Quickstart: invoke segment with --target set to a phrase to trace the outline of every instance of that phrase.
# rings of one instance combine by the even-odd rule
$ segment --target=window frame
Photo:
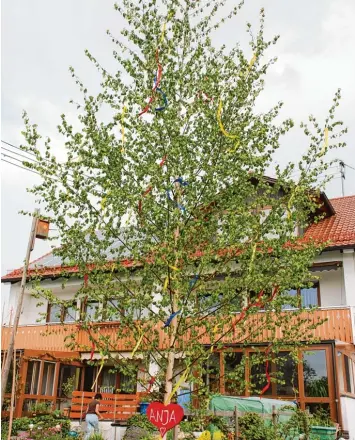
[[[47,307],[46,323],[49,324],[54,324],[69,323],[74,322],[76,321],[76,317],[72,320],[66,320],[67,310],[71,307],[77,307],[74,303],[71,305],[66,306],[62,304],[48,302]],[[60,316],[59,321],[52,321],[50,318],[51,312],[51,308],[55,305],[59,305],[60,307]]]
[[[336,395],[334,381],[334,369],[332,359],[332,347],[328,344],[321,344],[317,345],[304,347],[298,351],[299,362],[297,366],[298,372],[298,391],[296,399],[299,404],[301,409],[305,410],[307,405],[311,403],[315,404],[320,403],[328,404],[330,408],[330,413],[333,420],[336,420],[336,402],[335,404]],[[311,397],[305,396],[303,365],[302,361],[303,353],[307,351],[312,352],[318,350],[325,350],[328,385],[328,397]],[[245,380],[247,384],[245,392],[242,396],[248,397],[253,396],[261,396],[258,394],[251,394],[248,385],[250,380],[249,354],[255,352],[255,348],[240,348],[234,347],[230,350],[244,353],[247,357],[245,365]],[[224,350],[217,350],[212,353],[220,353],[220,375],[219,382],[221,394],[225,395],[225,381]],[[272,387],[272,393],[264,397],[277,399],[282,398],[283,400],[294,401],[296,396],[277,395],[277,383],[272,382],[270,386]],[[275,363],[271,362],[269,364],[269,373],[277,372]],[[260,347],[260,350],[265,351],[266,347]],[[290,351],[285,349],[285,352]]]
[[[304,308],[309,308],[309,307],[305,307],[302,304],[302,292],[301,294],[302,289],[306,289],[306,287],[303,288],[291,289],[288,290],[295,290],[297,293],[298,305],[297,307],[291,306],[288,304],[284,305],[289,307],[282,309],[286,311],[289,310],[293,310],[304,307]],[[312,287],[313,287],[317,289],[317,305],[311,307],[321,307],[320,282],[319,284],[319,282],[315,282]]]

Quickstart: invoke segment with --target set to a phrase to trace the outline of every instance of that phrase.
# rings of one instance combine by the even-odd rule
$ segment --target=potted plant
[[[62,389],[63,395],[69,399],[73,398],[72,397],[72,394],[76,387],[76,378],[74,374],[73,376],[69,377],[68,378],[62,385]],[[70,404],[67,408],[63,408],[63,413],[65,417],[68,417],[70,412]]]

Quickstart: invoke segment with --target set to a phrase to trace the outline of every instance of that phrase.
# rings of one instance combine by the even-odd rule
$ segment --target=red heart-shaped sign
[[[147,411],[147,416],[150,422],[158,428],[162,438],[166,433],[169,430],[180,423],[184,416],[184,411],[182,407],[177,404],[173,404],[165,405],[159,402],[153,402],[148,405]]]

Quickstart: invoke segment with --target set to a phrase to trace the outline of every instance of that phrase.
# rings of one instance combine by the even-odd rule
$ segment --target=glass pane
[[[250,391],[252,395],[260,395],[260,393],[267,384],[268,382],[266,376],[267,370],[271,377],[271,369],[272,363],[270,360],[268,364],[268,370],[266,364],[267,363],[263,360],[264,354],[262,353],[260,354],[252,354],[250,357],[251,364],[250,373]],[[262,395],[272,395],[272,383],[268,388]]]
[[[122,373],[120,373],[120,392],[124,394],[134,394],[136,393],[137,383],[137,377],[135,377],[131,375],[127,376]]]
[[[99,302],[95,301],[91,301],[93,302],[88,302],[86,306],[86,319],[89,321],[97,321],[98,319]]]
[[[204,366],[205,371],[202,376],[204,384],[209,391],[218,392],[220,391],[219,377],[220,367],[220,357],[219,353],[214,353],[210,355],[208,360]]]
[[[29,361],[28,364],[27,374],[25,388],[25,394],[38,394],[38,386],[39,378],[40,362],[38,361]]]
[[[245,395],[245,368],[243,360],[243,352],[233,352],[231,353],[224,353],[225,375],[225,393],[229,395]]]
[[[343,361],[344,359],[345,375],[345,391],[350,392],[352,392],[352,379],[351,360],[347,357],[349,356],[344,355]]]
[[[103,393],[113,393],[116,388],[116,373],[114,372],[109,372],[111,371],[111,367],[107,367],[102,370],[100,392]]]
[[[76,310],[74,306],[70,306],[65,309],[64,322],[74,322],[76,319]]]
[[[108,312],[107,315],[108,315],[107,319],[110,321],[120,321],[120,317],[121,313],[119,307],[119,300],[117,299],[110,299],[107,303]]]
[[[278,380],[277,387],[277,395],[284,396],[294,396],[297,394],[298,386],[298,365],[291,356],[289,352],[282,352],[277,355],[278,360],[276,368],[279,375],[277,376]]]
[[[57,393],[57,397],[66,397],[70,398],[72,391],[79,389],[80,378],[81,368],[73,366],[67,365],[61,365],[60,368],[59,379]]]
[[[316,425],[327,426],[324,422],[329,421],[330,417],[330,405],[327,403],[306,403],[305,406],[308,412],[318,418],[317,419]]]
[[[304,376],[304,381],[305,395],[308,397],[329,397],[328,384],[327,370],[326,357],[326,350],[317,350],[313,352],[305,351],[303,356],[304,360],[303,364]]]
[[[296,289],[292,289],[290,290],[284,292],[285,297],[286,295],[292,297],[297,297],[297,295],[298,293]],[[296,307],[295,303],[294,305],[288,304],[284,304],[282,307],[283,310],[288,309],[295,309]]]
[[[54,375],[55,368],[55,364],[47,362],[44,362],[43,374],[42,379],[42,387],[41,394],[44,395],[53,395]]]
[[[61,305],[57,304],[51,304],[50,307],[48,319],[48,322],[54,323],[58,323],[61,322],[61,313],[62,309]]]
[[[302,303],[303,307],[307,307],[318,306],[318,290],[317,286],[312,286],[314,287],[307,288],[303,288],[301,289],[301,293]]]

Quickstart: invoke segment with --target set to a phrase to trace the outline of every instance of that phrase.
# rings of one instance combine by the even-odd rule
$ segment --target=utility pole
[[[23,270],[21,283],[20,288],[20,293],[17,306],[12,329],[8,348],[7,355],[3,368],[1,378],[1,409],[3,404],[5,391],[10,369],[12,359],[14,350],[15,340],[16,335],[22,308],[25,289],[26,285],[27,275],[31,251],[33,250],[36,236],[37,226],[39,214],[39,209],[36,209],[33,215],[32,222],[31,230],[29,238],[25,260]]]
[[[342,189],[342,197],[346,196],[345,195],[344,185],[345,181],[345,164],[344,162],[340,160],[339,162],[340,168],[340,174]]]

